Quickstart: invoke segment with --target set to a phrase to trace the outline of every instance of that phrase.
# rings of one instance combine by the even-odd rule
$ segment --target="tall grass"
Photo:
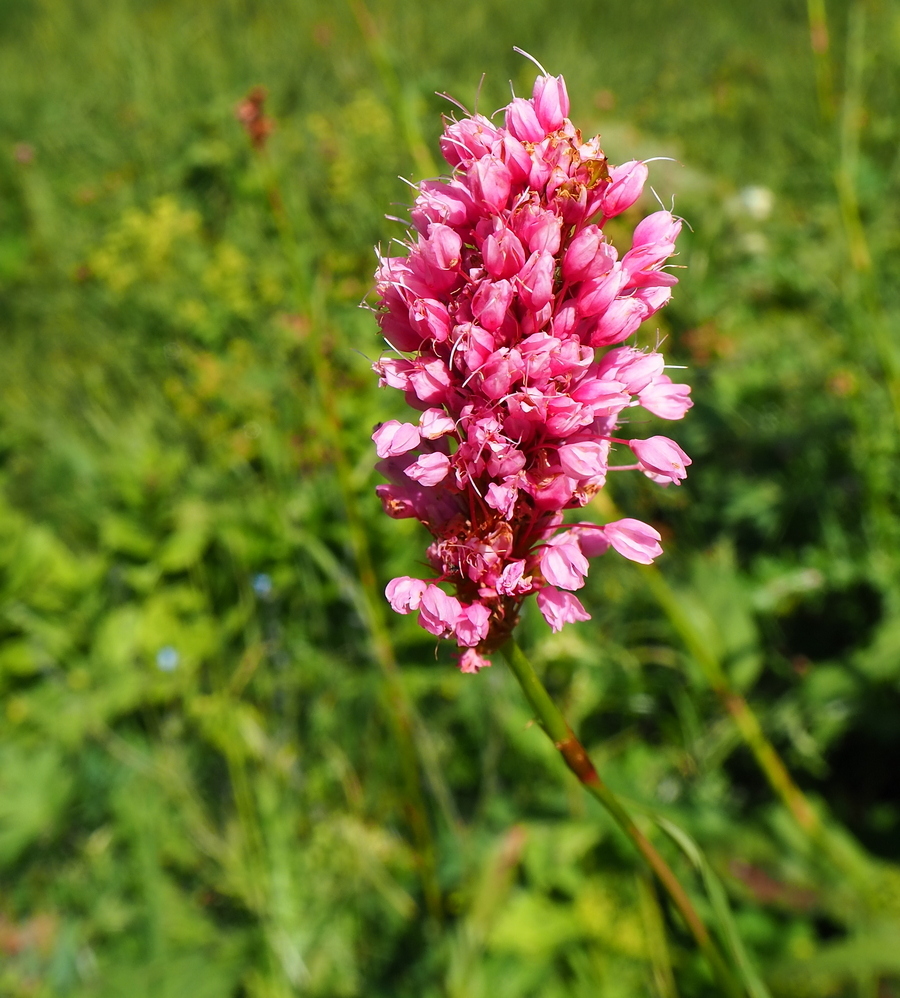
[[[357,305],[371,286],[372,246],[404,231],[381,216],[434,162],[445,92],[489,112],[532,75],[514,43],[569,80],[575,119],[594,123],[612,160],[671,154],[650,176],[659,196],[689,220],[682,282],[660,325],[698,400],[679,438],[695,461],[680,490],[616,480],[596,516],[616,505],[665,531],[668,556],[652,572],[610,560],[591,575],[584,600],[595,619],[552,637],[537,614],[525,616],[519,638],[600,768],[682,880],[753,995],[881,998],[900,993],[900,797],[894,771],[900,676],[898,525],[898,12],[874,0],[735,8],[709,3],[572,4],[551,12],[541,3],[371,4],[51,2],[15,0],[0,10],[0,291],[4,304],[0,414],[0,993],[15,996],[422,996],[713,996],[718,991],[679,920],[603,811],[562,778],[511,678],[498,668],[468,678],[408,618],[387,619],[379,591],[389,577],[407,573],[423,541],[414,524],[384,518],[373,495],[371,426],[396,414],[369,369],[380,349],[375,323]],[[234,104],[261,83],[277,127],[260,158],[234,118]]]

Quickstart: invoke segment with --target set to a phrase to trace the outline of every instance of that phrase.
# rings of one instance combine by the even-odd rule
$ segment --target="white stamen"
[[[436,95],[447,100],[459,108],[469,117],[470,113],[466,107],[459,101],[445,92],[435,92]]]
[[[516,53],[521,55],[533,63],[540,71],[543,75],[549,77],[550,75],[535,57],[517,46],[513,46],[513,49]]]

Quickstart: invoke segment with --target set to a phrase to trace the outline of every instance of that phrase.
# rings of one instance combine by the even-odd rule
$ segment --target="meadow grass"
[[[3,298],[0,430],[0,993],[18,998],[370,996],[700,998],[719,992],[687,932],[619,831],[564,771],[503,665],[464,677],[411,619],[391,615],[380,594],[390,577],[415,573],[425,542],[416,524],[385,518],[374,495],[372,427],[400,413],[369,368],[382,349],[373,316],[357,306],[372,288],[373,246],[402,236],[408,180],[437,174],[442,91],[490,113],[534,78],[516,44],[568,79],[575,121],[602,133],[612,162],[655,155],[653,190],[687,219],[676,298],[638,342],[665,338],[697,401],[677,436],[695,462],[680,489],[618,477],[589,512],[601,521],[621,510],[661,529],[668,554],[654,570],[606,557],[591,574],[583,600],[594,618],[554,636],[531,609],[517,635],[600,769],[683,881],[752,998],[887,998],[900,992],[900,795],[895,770],[900,699],[898,239],[900,14],[878,0],[741,7],[642,0],[618,7],[578,0],[557,10],[528,0],[425,5],[223,0],[215,4],[9,0],[0,11],[0,292]],[[233,111],[252,86],[263,85],[276,127],[262,155],[254,152]]]

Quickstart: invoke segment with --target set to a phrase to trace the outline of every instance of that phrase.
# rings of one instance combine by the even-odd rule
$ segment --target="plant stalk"
[[[744,993],[733,977],[723,957],[680,882],[665,860],[638,827],[617,797],[601,779],[583,746],[573,732],[514,638],[510,638],[500,649],[545,732],[554,744],[568,766],[589,793],[600,802],[641,854],[682,916],[695,941],[728,995],[740,996]]]

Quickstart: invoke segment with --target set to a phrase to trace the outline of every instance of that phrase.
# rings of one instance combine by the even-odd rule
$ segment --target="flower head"
[[[514,98],[506,108],[502,126],[478,114],[446,122],[440,148],[452,171],[447,179],[422,181],[411,214],[414,231],[404,256],[381,257],[376,276],[379,325],[393,351],[374,365],[382,384],[402,391],[418,415],[414,421],[381,423],[373,437],[387,483],[376,488],[388,514],[396,518],[417,517],[434,536],[427,556],[435,574],[428,581],[402,577],[389,583],[386,595],[397,613],[417,612],[420,625],[435,636],[456,638],[463,672],[477,672],[513,630],[523,598],[535,592],[539,608],[553,630],[590,616],[571,591],[583,587],[589,560],[609,549],[645,565],[662,553],[657,530],[630,517],[604,526],[586,523],[563,527],[563,511],[584,506],[605,483],[615,445],[628,444],[644,474],[661,484],[680,483],[691,460],[676,443],[660,435],[624,441],[615,436],[621,413],[635,405],[663,419],[680,419],[691,405],[688,385],[671,383],[661,353],[620,345],[669,300],[676,279],[667,268],[682,222],[665,209],[647,216],[635,227],[631,247],[621,258],[604,233],[605,221],[627,210],[639,199],[649,171],[640,160],[610,167],[596,137],[586,141],[568,119],[569,102],[563,78],[540,75],[530,99]]]

